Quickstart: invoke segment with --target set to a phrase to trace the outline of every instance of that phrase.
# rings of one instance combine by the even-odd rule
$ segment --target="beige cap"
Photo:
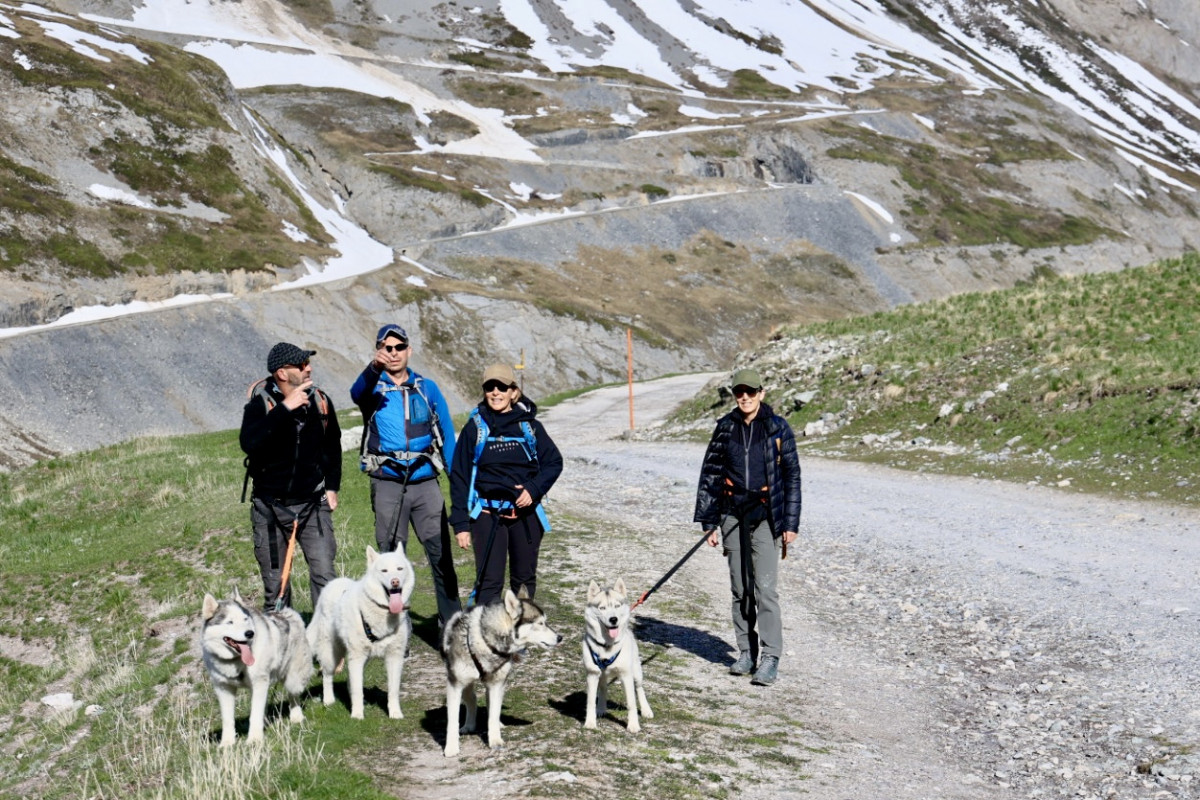
[[[510,365],[506,364],[492,364],[485,369],[482,380],[481,385],[485,385],[492,381],[497,381],[513,388],[519,387],[514,371]]]

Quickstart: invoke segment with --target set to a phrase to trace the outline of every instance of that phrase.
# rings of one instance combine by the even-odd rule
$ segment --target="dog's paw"
[[[594,730],[599,728],[596,720],[592,719],[588,720],[585,720],[583,727],[586,729]]]
[[[394,719],[403,719],[404,715],[400,709],[396,709],[393,711],[389,709],[389,718]]]
[[[639,733],[641,729],[640,723],[631,719],[627,726],[628,733]]]
[[[291,723],[295,724],[302,723],[305,718],[302,709],[298,706],[293,706],[290,711],[289,718]]]
[[[504,747],[505,742],[501,736],[496,736],[494,740],[489,739],[488,746],[491,749],[498,749]]]
[[[460,751],[457,743],[453,745],[447,745],[444,749],[444,757],[453,757],[458,756]]]

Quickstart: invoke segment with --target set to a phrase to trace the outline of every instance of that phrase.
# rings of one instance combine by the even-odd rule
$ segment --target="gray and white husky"
[[[643,688],[643,672],[637,642],[630,625],[631,610],[624,581],[619,577],[613,584],[601,588],[594,579],[589,585],[585,610],[585,633],[582,647],[586,678],[587,697],[584,728],[597,729],[597,718],[607,713],[607,685],[611,680],[620,679],[624,687],[627,716],[627,731],[634,733],[640,732],[638,710],[647,719],[654,718]]]
[[[299,698],[306,690],[313,671],[312,654],[305,636],[305,626],[299,614],[291,608],[266,613],[247,606],[235,587],[231,599],[218,600],[210,593],[203,598],[201,642],[202,659],[217,696],[222,720],[221,746],[231,745],[235,739],[235,702],[237,689],[249,688],[251,692],[248,741],[261,742],[264,737],[265,710],[272,683],[282,682],[290,698],[290,720],[295,723],[304,720]]]
[[[415,582],[412,566],[402,550],[379,554],[374,548],[366,546],[366,574],[358,580],[342,577],[330,581],[322,590],[307,631],[308,640],[322,672],[324,705],[334,703],[333,679],[337,666],[344,658],[347,670],[352,719],[363,719],[364,667],[369,658],[383,658],[386,667],[388,716],[393,719],[403,718],[400,703],[400,683],[411,631],[408,609]]]
[[[502,602],[473,607],[469,611],[456,613],[445,627],[442,652],[447,668],[446,706],[447,722],[445,757],[456,756],[460,752],[459,734],[475,732],[477,714],[476,683],[482,683],[487,688],[488,746],[494,748],[502,746],[500,713],[508,677],[519,656],[531,646],[554,647],[563,639],[548,626],[543,610],[530,599],[523,586],[518,594],[506,589]],[[460,727],[458,723],[460,703],[466,707],[464,724]]]

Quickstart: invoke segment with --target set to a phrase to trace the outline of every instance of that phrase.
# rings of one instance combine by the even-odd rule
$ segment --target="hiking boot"
[[[729,674],[741,676],[750,674],[754,667],[754,662],[749,652],[741,652],[739,656],[729,668]]]
[[[764,686],[773,684],[777,680],[779,659],[778,656],[765,655],[762,658],[757,670],[753,674],[751,682],[756,685],[760,685]]]

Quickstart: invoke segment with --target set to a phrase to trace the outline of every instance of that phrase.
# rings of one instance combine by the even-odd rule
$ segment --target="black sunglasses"
[[[493,392],[498,390],[505,391],[516,388],[502,382],[493,380],[483,384],[483,389],[485,393]]]
[[[379,346],[388,353],[397,352],[401,352],[409,348],[409,344],[406,342],[399,345],[381,344]]]
[[[735,397],[747,396],[752,397],[756,396],[761,390],[761,388],[754,388],[743,386],[737,386],[732,390]]]
[[[301,362],[297,364],[288,364],[284,367],[288,367],[302,370],[309,366],[310,362],[307,358]]]

